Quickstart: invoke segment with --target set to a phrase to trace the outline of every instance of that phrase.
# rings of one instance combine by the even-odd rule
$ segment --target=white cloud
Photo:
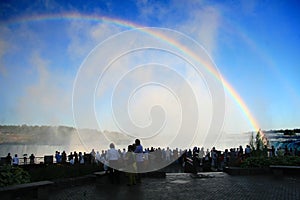
[[[150,2],[146,0],[142,0],[144,1],[137,1],[137,5],[139,13],[139,19],[141,19],[141,21],[147,21],[155,19],[158,19],[158,21],[162,21],[166,19],[168,13],[174,8],[171,7],[175,5],[174,4],[170,4],[170,6],[168,7],[164,5],[160,2]]]
[[[42,124],[49,124],[53,125],[64,124],[69,124],[71,120],[69,119],[72,117],[71,108],[71,87],[72,79],[61,71],[50,71],[49,68],[51,62],[41,57],[38,52],[34,52],[30,58],[33,70],[36,72],[37,81],[33,84],[25,87],[24,95],[19,99],[19,103],[17,106],[18,117],[23,123],[34,124],[38,122]]]
[[[219,11],[216,7],[205,7],[199,10],[191,10],[189,18],[185,23],[181,24],[179,24],[176,28],[194,39],[207,50],[210,55],[213,55],[214,51],[216,51],[217,47],[219,28],[221,21],[221,19]]]
[[[76,21],[78,20],[71,22],[67,32],[68,32],[68,38],[70,39],[70,43],[68,45],[68,53],[71,58],[78,58],[83,59],[86,55],[87,57],[88,53],[100,43],[109,37],[123,30],[123,29],[113,24],[107,23],[93,23],[86,21]]]
[[[187,4],[186,2],[176,1],[166,4],[161,2],[150,2],[146,0],[144,1],[138,1],[137,6],[139,10],[139,16],[143,21],[150,22],[154,20],[159,22],[159,26],[165,28],[173,28],[192,37],[207,49],[211,55],[217,47],[217,39],[219,28],[221,21],[221,10],[219,6],[215,5],[213,6],[209,5],[202,1],[191,1]]]

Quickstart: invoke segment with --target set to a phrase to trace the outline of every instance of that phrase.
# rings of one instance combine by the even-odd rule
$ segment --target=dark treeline
[[[75,127],[59,126],[40,126],[18,125],[0,125],[0,144],[29,144],[50,145],[54,145],[69,144],[72,139],[78,138],[78,133]],[[86,140],[94,141],[95,140],[100,142],[105,140],[105,136],[111,140],[115,141],[116,143],[121,144],[125,141],[125,142],[133,138],[129,138],[123,134],[117,132],[105,131],[102,132],[94,129],[79,129],[80,133],[84,136]]]
[[[44,144],[56,144],[58,145],[64,143],[68,143],[68,142],[73,133],[74,135],[76,131],[75,128],[63,126],[31,126],[23,125],[19,126],[15,125],[1,125],[0,128],[0,143],[23,144],[37,144],[35,143]]]
[[[263,131],[268,133],[268,132],[272,133],[270,132],[275,133],[283,133],[285,135],[297,135],[295,134],[300,133],[300,129],[282,129],[278,130],[275,130]]]
[[[19,134],[26,133],[33,131],[43,131],[48,132],[50,129],[51,131],[54,129],[62,130],[73,131],[76,129],[72,127],[62,126],[38,126],[18,125],[0,125],[0,131],[3,133],[11,133],[11,132]]]

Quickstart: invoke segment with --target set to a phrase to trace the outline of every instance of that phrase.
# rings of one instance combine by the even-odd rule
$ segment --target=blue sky
[[[262,129],[299,128],[300,116],[300,66],[299,62],[300,42],[300,9],[298,1],[162,1],[143,1],[1,1],[0,34],[0,124],[61,125],[75,126],[72,109],[72,94],[74,82],[80,66],[89,53],[98,44],[113,35],[130,29],[114,23],[88,20],[88,16],[104,17],[131,22],[142,27],[154,27],[167,28],[181,32],[192,38],[205,48],[217,66],[221,74],[230,84],[241,97]],[[252,127],[241,109],[226,91],[226,111],[223,130],[229,132],[252,131]],[[108,116],[106,108],[102,108],[103,112],[98,110],[105,124],[110,124],[104,118]],[[55,17],[39,20],[23,20],[29,17],[37,19],[46,15]],[[78,19],[71,19],[65,16],[71,13],[77,13]],[[114,45],[111,50],[118,48],[118,44]],[[109,125],[105,129],[114,128]]]

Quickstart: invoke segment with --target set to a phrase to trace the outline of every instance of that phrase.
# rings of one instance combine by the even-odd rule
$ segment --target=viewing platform
[[[166,178],[144,177],[141,183],[133,186],[128,186],[124,183],[118,184],[111,184],[107,182],[95,184],[93,182],[62,189],[63,190],[57,190],[49,195],[49,199],[94,199],[144,199],[148,200],[165,199],[230,199],[234,200],[247,199],[284,199],[282,200],[289,199],[294,200],[300,199],[300,191],[299,189],[300,181],[299,177],[295,177],[291,176],[278,179],[271,175],[241,176],[231,176],[223,172],[211,172],[207,173],[198,173],[196,177],[188,173],[166,173]]]

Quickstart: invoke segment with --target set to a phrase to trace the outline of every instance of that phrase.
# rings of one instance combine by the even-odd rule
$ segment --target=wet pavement
[[[73,186],[63,189],[51,191],[49,199],[94,199],[92,200],[101,199],[132,199],[148,199],[152,200],[161,199],[218,199],[279,199],[289,200],[287,199],[300,199],[300,180],[299,176],[296,177],[288,176],[277,178],[271,175],[259,176],[232,176],[222,172],[215,172],[211,173],[199,173],[198,176],[192,176],[186,173],[168,173],[165,178],[143,178],[142,183],[132,186],[127,186],[125,182],[117,185],[114,185],[107,182],[93,182],[87,183],[77,186]]]

